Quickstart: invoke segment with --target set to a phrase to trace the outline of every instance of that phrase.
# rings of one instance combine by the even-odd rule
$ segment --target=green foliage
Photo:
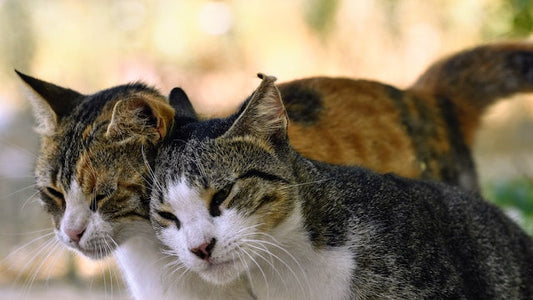
[[[482,30],[486,38],[505,37],[514,37],[518,38],[523,37],[528,37],[533,31],[533,0],[499,0],[495,10],[489,13]]]
[[[512,35],[521,37],[529,35],[533,29],[533,1],[529,0],[514,0],[510,2],[511,9],[513,16],[511,21]]]
[[[304,14],[305,20],[309,27],[324,37],[326,35],[331,25],[335,18],[335,13],[336,13],[339,2],[338,0],[310,0],[305,2],[305,7]]]
[[[519,224],[531,235],[533,235],[533,181],[530,179],[513,179],[515,180],[505,181],[489,184],[484,187],[484,194],[487,199],[501,207],[510,213]]]

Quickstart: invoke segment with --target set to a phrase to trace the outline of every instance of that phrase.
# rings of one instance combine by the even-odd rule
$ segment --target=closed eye
[[[181,225],[180,221],[179,220],[174,214],[164,211],[157,211],[157,214],[162,218],[172,222],[176,224],[177,229],[180,229]]]
[[[230,183],[225,186],[225,187],[218,191],[214,194],[211,200],[210,207],[210,212],[211,216],[215,217],[220,216],[221,212],[220,210],[220,206],[227,198],[231,192],[233,188],[234,183]]]
[[[98,205],[98,203],[102,200],[107,197],[107,194],[101,194],[99,195],[98,195],[91,201],[90,208],[91,211],[96,212]]]
[[[46,192],[56,198],[63,200],[64,198],[63,194],[59,191],[55,189],[50,187],[46,187]]]
[[[63,195],[64,194],[54,188],[50,187],[47,187],[43,189],[40,189],[41,199],[46,204],[54,206],[58,208],[61,208],[65,206],[65,200]]]
[[[100,194],[96,195],[91,202],[90,207],[91,211],[96,212],[99,203],[106,198],[111,196],[115,191],[114,188],[113,190]]]

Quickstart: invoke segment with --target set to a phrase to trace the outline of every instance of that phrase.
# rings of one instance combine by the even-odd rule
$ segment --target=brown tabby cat
[[[192,107],[185,111],[175,111],[158,91],[142,84],[132,84],[115,87],[90,95],[85,95],[19,73],[27,88],[41,135],[41,150],[36,166],[36,180],[43,204],[52,217],[58,238],[67,246],[95,260],[115,251],[133,294],[140,299],[172,297],[177,291],[167,289],[166,280],[172,281],[172,276],[167,276],[166,261],[148,220],[148,202],[152,163],[159,145],[173,126],[179,126],[183,119],[195,118]],[[470,188],[477,188],[476,172],[469,150],[483,110],[497,99],[519,92],[531,91],[533,84],[533,46],[523,43],[489,45],[465,51],[436,63],[406,92],[378,82],[329,78],[309,78],[279,85],[291,123],[289,134],[292,146],[307,157],[334,163],[356,164],[382,172],[392,172],[409,177],[431,178]],[[174,89],[169,98],[170,102],[189,103],[182,89]],[[223,294],[209,289],[203,289],[200,298]]]

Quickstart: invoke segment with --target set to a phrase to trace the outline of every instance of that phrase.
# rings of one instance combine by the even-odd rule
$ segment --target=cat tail
[[[516,93],[529,92],[533,91],[533,43],[520,42],[488,44],[460,52],[438,61],[428,68],[408,90],[418,96],[434,98],[441,106],[443,102],[453,103],[456,115],[459,120],[467,145],[471,145],[483,111],[489,106],[498,100]]]

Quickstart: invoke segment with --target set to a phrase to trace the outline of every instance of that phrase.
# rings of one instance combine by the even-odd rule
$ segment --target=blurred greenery
[[[487,39],[502,37],[519,38],[528,37],[533,30],[533,0],[501,0],[492,2],[492,12],[486,20],[490,21],[485,23],[482,29],[483,34]]]
[[[506,181],[502,181],[486,184],[483,188],[483,193],[486,198],[501,207],[531,235],[533,235],[533,180],[528,178],[519,178]]]
[[[305,19],[309,27],[314,30],[322,36],[326,37],[328,32],[331,28],[335,19],[335,14],[337,10],[339,4],[339,0],[309,0],[308,5],[304,6],[304,10],[303,10]]]

